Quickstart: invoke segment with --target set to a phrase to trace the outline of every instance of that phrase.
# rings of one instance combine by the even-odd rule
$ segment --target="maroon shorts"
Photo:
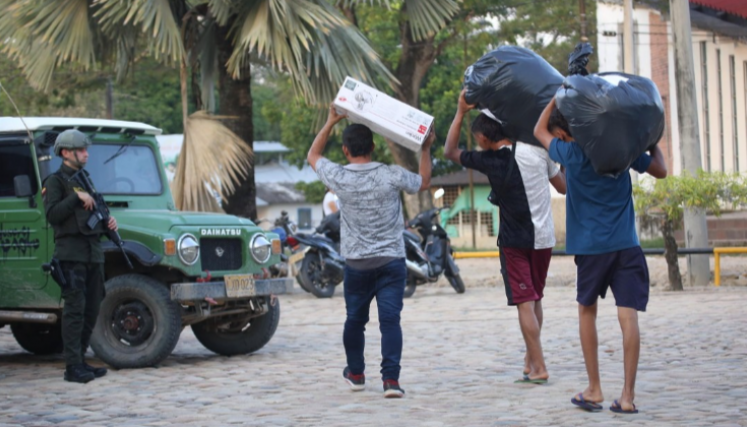
[[[543,293],[553,248],[539,249],[504,248],[500,248],[501,273],[504,281],[508,305],[517,305],[525,302],[542,300]]]

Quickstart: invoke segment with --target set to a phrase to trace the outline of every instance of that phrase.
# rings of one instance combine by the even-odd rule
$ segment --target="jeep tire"
[[[171,299],[168,286],[154,279],[140,274],[129,274],[112,278],[105,283],[106,295],[101,305],[96,325],[91,340],[91,346],[98,357],[107,364],[119,369],[148,367],[156,365],[168,357],[176,345],[182,330],[180,306]]]
[[[63,348],[60,322],[53,324],[25,323],[14,323],[9,326],[15,339],[22,348],[27,351],[37,355],[45,355],[61,353]]]
[[[278,327],[280,316],[280,302],[276,298],[274,305],[268,303],[268,311],[264,315],[249,319],[248,324],[245,320],[240,324],[227,324],[225,318],[216,317],[191,325],[194,334],[203,346],[209,350],[218,354],[228,356],[249,354],[259,350],[270,341]],[[228,325],[231,329],[226,328]]]

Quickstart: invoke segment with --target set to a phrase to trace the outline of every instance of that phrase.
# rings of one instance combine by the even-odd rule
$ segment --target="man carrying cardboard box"
[[[341,253],[346,259],[344,278],[344,293],[347,314],[343,335],[347,364],[343,376],[354,392],[365,389],[364,362],[365,326],[368,321],[371,301],[376,297],[380,322],[382,359],[381,370],[385,398],[404,397],[404,391],[399,385],[400,364],[403,340],[400,319],[406,282],[405,250],[403,237],[404,223],[400,190],[412,194],[428,189],[430,185],[431,171],[430,148],[436,137],[432,131],[423,142],[418,175],[399,167],[371,161],[374,144],[372,130],[361,124],[351,124],[343,132],[343,153],[350,164],[342,166],[324,158],[322,154],[334,125],[347,116],[336,112],[335,105],[330,105],[327,122],[316,137],[308,153],[307,160],[317,173],[321,181],[339,197],[341,214]]]

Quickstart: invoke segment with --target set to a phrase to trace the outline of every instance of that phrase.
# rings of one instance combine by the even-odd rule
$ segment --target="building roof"
[[[102,132],[104,128],[109,132],[122,133],[129,129],[143,131],[143,133],[151,135],[161,135],[161,129],[143,123],[126,121],[84,118],[52,117],[23,117],[23,120],[17,117],[0,117],[0,132],[25,132],[27,127],[30,131],[43,130],[61,130],[73,128],[78,129],[84,128],[88,132]]]
[[[690,0],[690,4],[696,4],[724,12],[736,15],[741,17],[747,19],[747,1],[743,0]]]
[[[469,173],[467,169],[463,169],[463,170],[444,175],[433,177],[431,180],[431,187],[452,186],[464,186],[469,185]],[[478,171],[474,170],[473,173],[473,182],[477,185],[488,185],[489,183],[487,176]]]
[[[306,201],[304,193],[302,191],[295,189],[295,183],[271,183],[257,183],[256,188],[256,194],[257,200],[262,200],[266,205],[282,204],[305,203]]]
[[[713,14],[705,13],[696,9],[691,9],[690,13],[692,26],[702,30],[710,31],[718,34],[747,42],[747,23],[744,25],[739,25],[720,18]]]
[[[273,141],[253,141],[253,151],[256,153],[287,153],[292,151],[280,142]]]
[[[254,170],[255,178],[255,182],[260,183],[279,183],[314,182],[318,180],[318,176],[309,165],[304,165],[302,169],[284,162],[271,162],[263,165],[256,165]]]

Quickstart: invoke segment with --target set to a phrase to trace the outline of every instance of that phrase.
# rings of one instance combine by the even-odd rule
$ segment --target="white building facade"
[[[705,171],[747,172],[747,27],[724,21],[711,14],[691,9],[693,49],[702,166]],[[665,107],[666,128],[660,144],[670,171],[678,175],[682,170],[682,165],[677,113],[676,72],[671,24],[669,17],[652,8],[634,2],[633,20],[634,24],[634,69],[636,74],[652,79],[659,89]],[[623,47],[623,7],[621,1],[607,0],[597,2],[597,15],[599,72],[620,71],[624,70]]]

